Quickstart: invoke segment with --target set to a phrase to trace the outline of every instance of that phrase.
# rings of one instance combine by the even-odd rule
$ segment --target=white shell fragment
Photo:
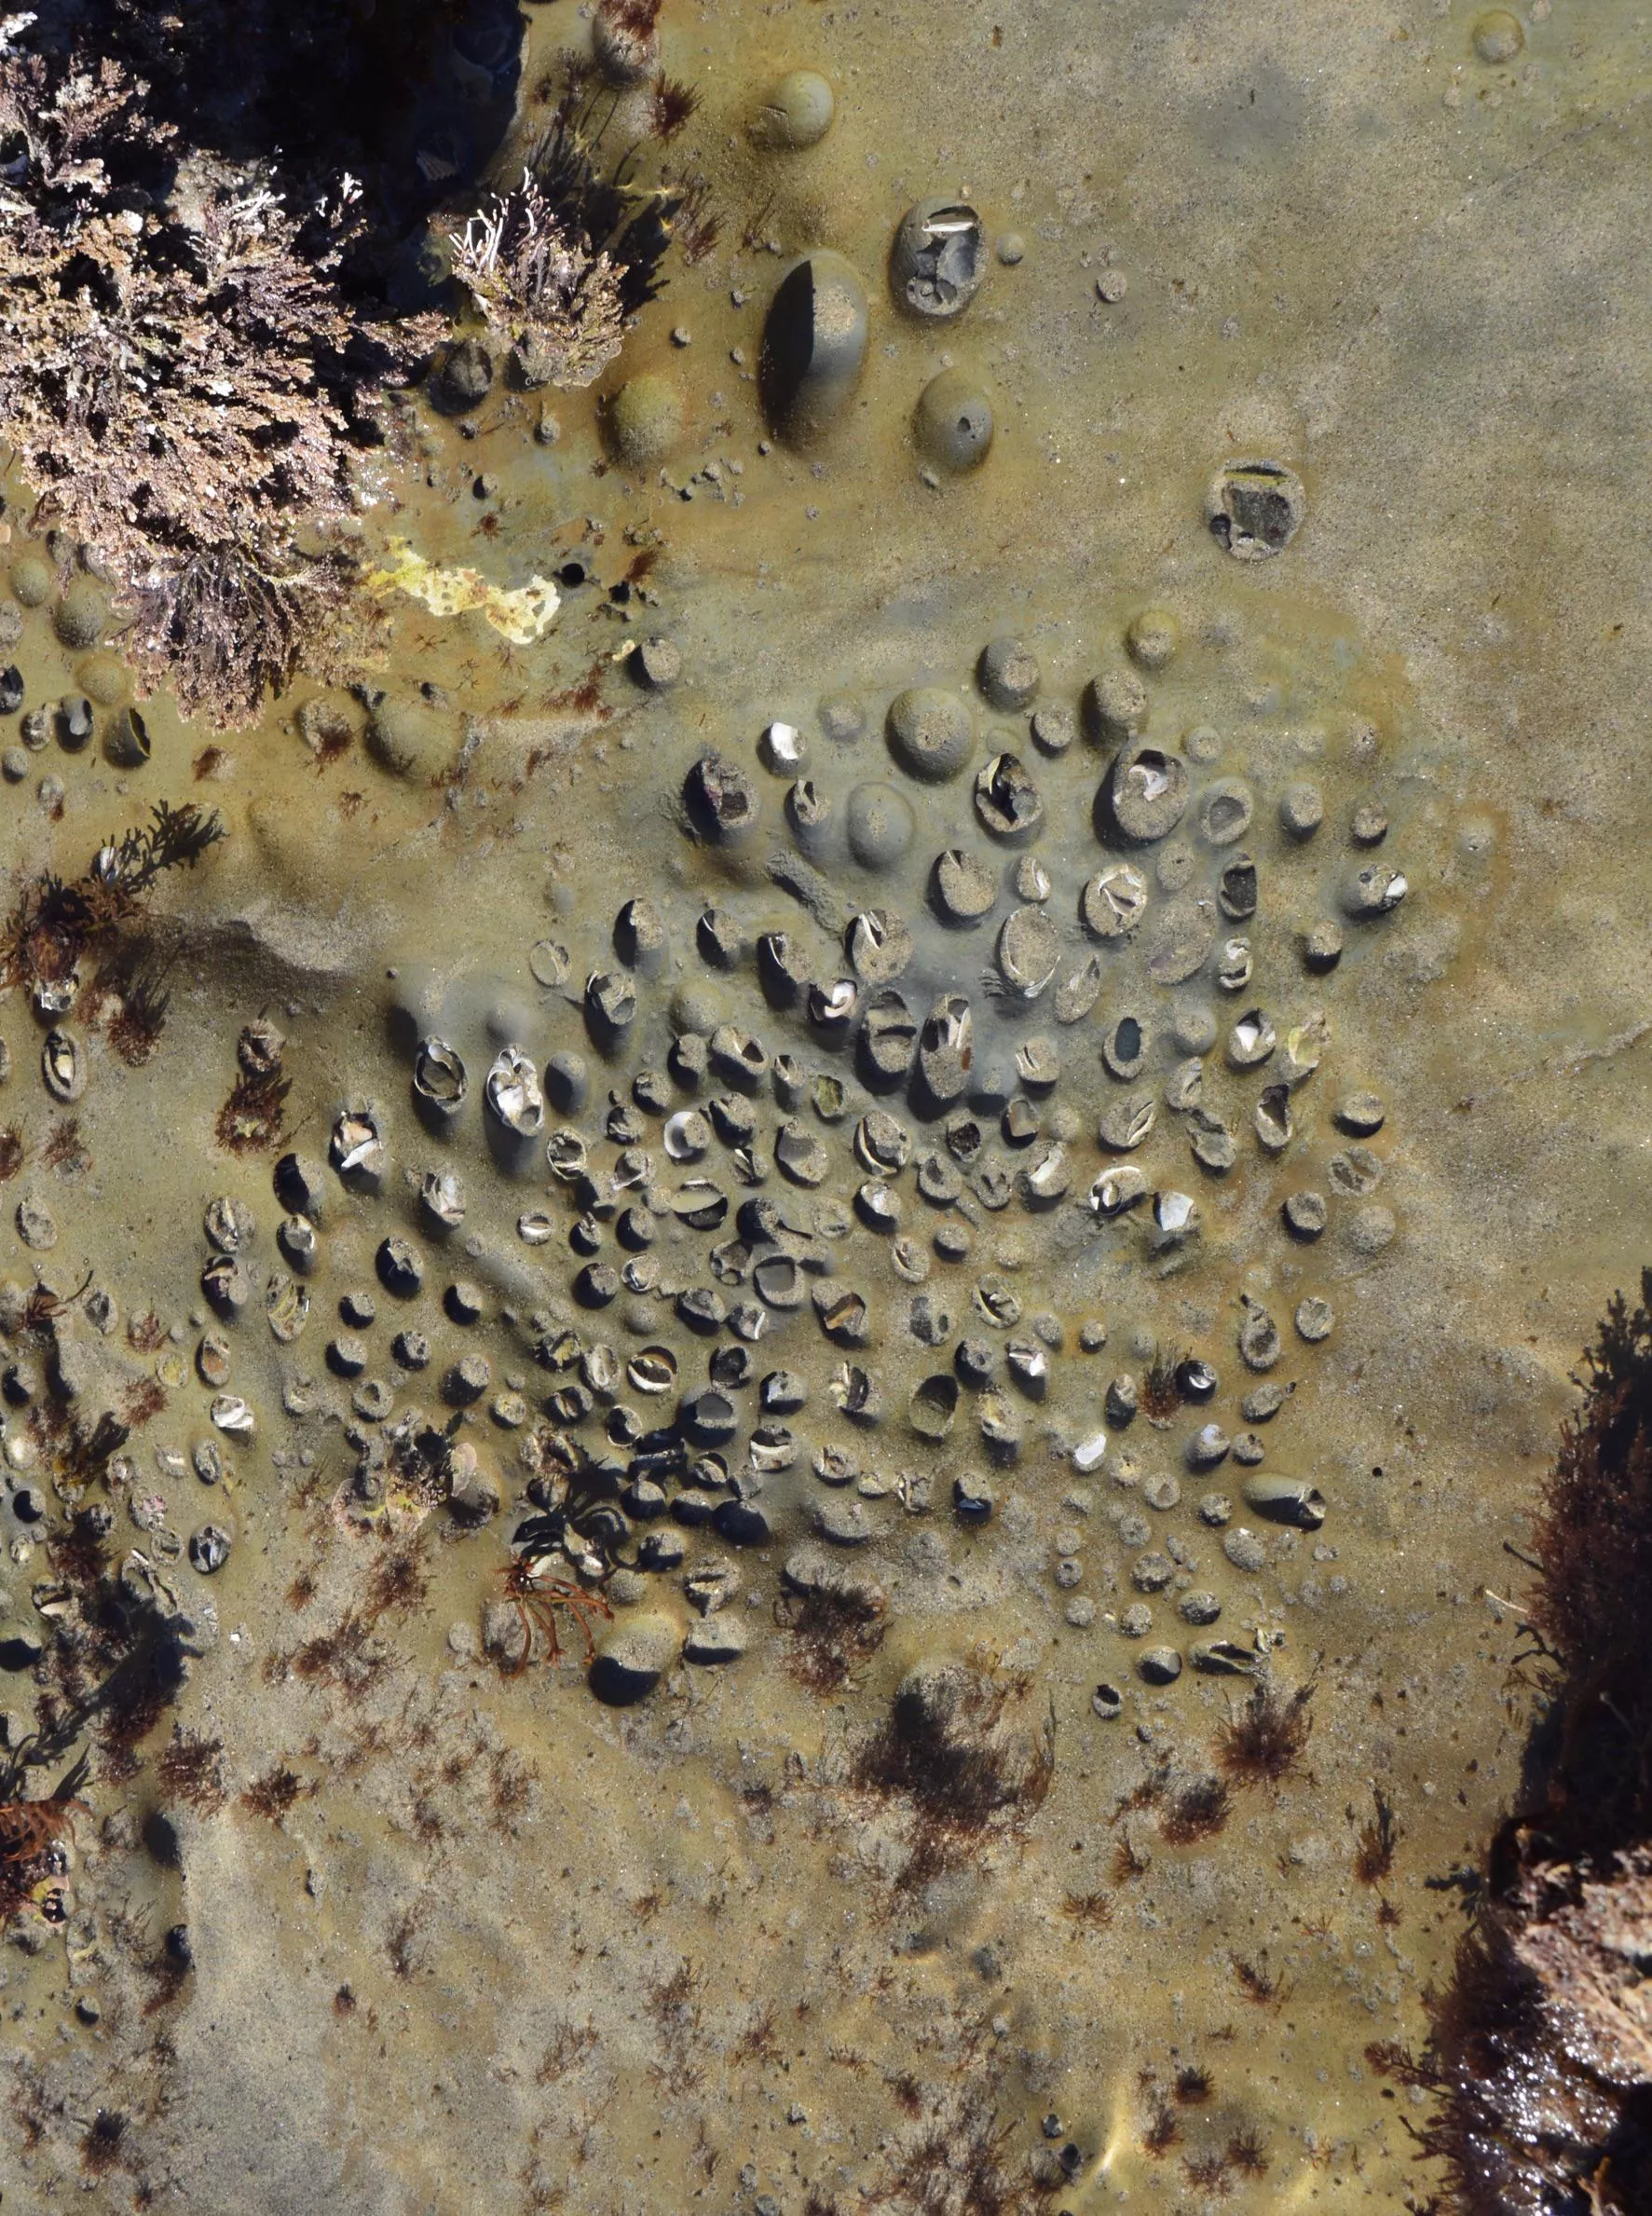
[[[766,726],[759,739],[760,754],[766,767],[776,773],[792,773],[800,768],[805,759],[806,749],[799,729],[778,719]]]
[[[215,1427],[228,1435],[243,1439],[253,1437],[256,1427],[253,1413],[246,1402],[239,1396],[225,1393],[218,1395],[212,1400],[210,1409],[211,1418]]]
[[[334,1127],[329,1149],[332,1165],[341,1177],[376,1178],[382,1174],[386,1156],[377,1120],[368,1113],[350,1111],[340,1115]]]
[[[490,1110],[500,1122],[519,1136],[535,1136],[542,1127],[545,1113],[543,1097],[532,1060],[516,1046],[502,1047],[488,1073],[485,1087],[485,1098]]]
[[[1160,1233],[1168,1239],[1185,1238],[1193,1229],[1197,1218],[1197,1205],[1190,1195],[1171,1189],[1155,1193],[1154,1200],[1154,1221]]]

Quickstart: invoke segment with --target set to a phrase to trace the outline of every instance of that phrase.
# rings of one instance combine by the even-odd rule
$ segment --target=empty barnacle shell
[[[548,938],[535,941],[528,951],[528,966],[536,981],[548,989],[559,989],[566,984],[571,968],[571,955],[565,945]]]
[[[1195,1670],[1208,1675],[1236,1676],[1252,1674],[1257,1667],[1258,1658],[1255,1652],[1230,1639],[1221,1638],[1216,1640],[1195,1643],[1189,1649],[1189,1659]]]
[[[465,1218],[466,1205],[459,1181],[451,1170],[432,1170],[426,1172],[420,1183],[420,1208],[429,1224],[442,1231],[456,1230]]]
[[[679,1319],[691,1329],[703,1334],[715,1333],[727,1320],[727,1305],[714,1287],[695,1286],[687,1288],[678,1293],[676,1303],[676,1312]]]
[[[1241,1068],[1256,1066],[1272,1055],[1277,1042],[1277,1032],[1272,1020],[1261,1007],[1248,1010],[1232,1027],[1227,1045],[1227,1057],[1233,1067]]]
[[[1186,1124],[1191,1150],[1201,1166],[1219,1175],[1233,1168],[1237,1156],[1236,1142],[1226,1122],[1213,1112],[1199,1106],[1188,1111]]]
[[[949,1374],[938,1373],[922,1381],[912,1393],[908,1405],[908,1419],[912,1429],[921,1436],[934,1443],[944,1439],[951,1429],[962,1391],[957,1379]]]
[[[1199,831],[1208,843],[1219,847],[1232,844],[1249,829],[1254,812],[1254,801],[1250,787],[1238,778],[1225,777],[1215,780],[1202,794],[1198,810]]]
[[[1289,1032],[1278,1067],[1279,1075],[1288,1087],[1296,1087],[1316,1071],[1330,1045],[1330,1026],[1322,1011],[1315,1010],[1301,1023]]]
[[[462,1059],[449,1044],[433,1035],[421,1040],[416,1052],[412,1075],[413,1089],[417,1098],[442,1116],[456,1115],[468,1095],[468,1076]]]
[[[1066,1147],[1058,1142],[1044,1148],[1017,1173],[1017,1185],[1028,1207],[1039,1209],[1052,1206],[1065,1195],[1071,1183],[1071,1164]]]
[[[1341,903],[1345,913],[1353,920],[1368,920],[1391,911],[1404,899],[1409,890],[1408,881],[1402,872],[1384,865],[1371,865],[1353,873],[1345,881],[1341,893]]]
[[[829,1283],[818,1284],[813,1290],[813,1301],[820,1324],[828,1336],[846,1344],[860,1345],[869,1336],[870,1320],[867,1304],[859,1293]]]
[[[1293,1135],[1289,1089],[1287,1084],[1279,1083],[1264,1087],[1254,1112],[1254,1125],[1260,1143],[1270,1153],[1278,1153],[1290,1142]]]
[[[518,1237],[526,1245],[536,1246],[548,1244],[554,1232],[554,1224],[550,1216],[541,1211],[531,1211],[518,1216],[516,1228]]]
[[[553,1175],[566,1183],[573,1183],[588,1170],[589,1156],[586,1142],[579,1132],[569,1128],[552,1132],[546,1146],[548,1165]]]
[[[794,1466],[799,1453],[798,1441],[788,1427],[776,1423],[764,1423],[756,1427],[748,1446],[748,1457],[752,1469],[761,1474],[773,1474]]]
[[[214,1426],[227,1435],[244,1438],[252,1436],[255,1429],[255,1418],[250,1406],[241,1397],[231,1394],[219,1394],[211,1402],[209,1414]]]
[[[340,1178],[372,1187],[376,1185],[384,1171],[385,1151],[377,1117],[367,1110],[348,1110],[335,1120],[330,1139],[329,1160]]]
[[[1140,1074],[1148,1049],[1149,1036],[1146,1025],[1135,1014],[1126,1013],[1118,1017],[1104,1034],[1100,1049],[1103,1061],[1112,1075],[1122,1080],[1128,1080]]]
[[[1099,994],[1102,974],[1099,958],[1091,953],[1057,986],[1053,999],[1053,1012],[1058,1024],[1069,1025],[1083,1020],[1092,1010]]]
[[[1080,911],[1085,927],[1099,938],[1109,939],[1126,935],[1139,923],[1147,906],[1148,889],[1143,874],[1132,864],[1119,863],[1107,867],[1085,883],[1081,894]]]
[[[626,1375],[634,1389],[646,1395],[656,1396],[664,1394],[673,1388],[677,1375],[677,1360],[668,1347],[655,1345],[645,1347],[633,1357],[627,1365]]]
[[[200,1280],[203,1295],[219,1314],[228,1316],[239,1314],[249,1303],[253,1290],[253,1279],[245,1263],[237,1256],[220,1253],[212,1256],[202,1269]]]
[[[979,1280],[974,1289],[972,1304],[976,1313],[995,1329],[1009,1329],[1021,1320],[1021,1303],[1004,1279],[990,1273]]]
[[[540,1338],[535,1348],[536,1359],[543,1368],[560,1372],[574,1365],[582,1350],[581,1343],[577,1333],[570,1329],[564,1329],[553,1336]]]
[[[266,1294],[266,1311],[271,1333],[280,1343],[288,1344],[296,1339],[303,1330],[309,1315],[309,1293],[284,1273],[277,1272],[270,1275]]]
[[[209,1242],[221,1253],[235,1253],[252,1241],[254,1226],[251,1211],[243,1201],[229,1196],[219,1196],[207,1205],[203,1217],[203,1227]]]
[[[891,1233],[898,1227],[901,1216],[899,1197],[883,1178],[875,1177],[866,1181],[856,1189],[855,1203],[857,1211],[869,1228]]]
[[[894,910],[875,908],[856,914],[849,924],[845,938],[846,952],[856,978],[864,984],[888,985],[904,972],[912,959],[914,949],[910,930]]]
[[[208,1332],[203,1334],[197,1350],[197,1370],[203,1383],[214,1388],[221,1388],[227,1384],[231,1369],[231,1350],[228,1341],[219,1333]]]
[[[811,987],[808,999],[809,1020],[818,1028],[828,1029],[852,1020],[858,1003],[858,988],[853,979],[840,978],[828,983],[818,983]]]
[[[785,1174],[794,1183],[808,1187],[817,1186],[824,1181],[830,1169],[830,1156],[824,1142],[799,1121],[792,1119],[782,1124],[776,1136],[774,1147],[775,1160]]]
[[[759,1388],[759,1402],[765,1414],[784,1416],[798,1412],[807,1403],[809,1389],[804,1379],[794,1372],[783,1368],[769,1372],[762,1379]],[[737,1357],[741,1374],[735,1382],[747,1383],[753,1364],[744,1348],[725,1349],[727,1355]]]
[[[619,1356],[609,1345],[598,1342],[583,1351],[580,1362],[580,1374],[584,1383],[594,1394],[602,1399],[611,1399],[618,1391],[621,1375]]]
[[[1304,1529],[1317,1529],[1324,1523],[1327,1510],[1323,1497],[1312,1483],[1277,1471],[1248,1476],[1241,1489],[1245,1500],[1251,1509],[1273,1521],[1289,1524]]]
[[[853,1144],[857,1157],[867,1171],[876,1176],[893,1175],[905,1166],[910,1153],[911,1136],[896,1118],[882,1110],[874,1108],[863,1115],[856,1127]]]
[[[977,817],[988,831],[1004,840],[1029,837],[1044,820],[1044,803],[1034,782],[1019,759],[1012,753],[1004,752],[993,756],[977,774],[975,788],[975,804]]]
[[[1253,959],[1249,941],[1241,937],[1234,937],[1225,941],[1219,952],[1216,974],[1217,981],[1223,990],[1236,992],[1243,990],[1249,983],[1253,971]]]
[[[807,1293],[804,1272],[791,1255],[772,1254],[761,1258],[752,1269],[753,1285],[762,1301],[771,1308],[785,1311],[800,1307]]]
[[[1060,958],[1060,941],[1056,926],[1043,908],[1029,904],[1015,909],[1003,923],[998,937],[996,956],[1000,976],[1011,992],[1025,999],[1036,998],[1052,979]]]
[[[637,1004],[635,983],[628,974],[596,971],[588,976],[585,992],[585,1005],[589,1020],[596,1031],[610,1035],[621,1033],[635,1021]]]
[[[43,1079],[48,1092],[58,1101],[68,1104],[78,1101],[85,1092],[87,1081],[87,1062],[84,1049],[73,1034],[60,1028],[53,1028],[47,1035],[42,1046],[41,1062]]]
[[[1246,921],[1256,912],[1259,897],[1258,871],[1253,858],[1248,854],[1240,854],[1226,863],[1219,877],[1217,887],[1218,901],[1224,914],[1236,921]]]
[[[1154,745],[1139,741],[1126,745],[1116,757],[1104,787],[1106,809],[1124,838],[1144,843],[1159,841],[1177,826],[1189,802],[1190,782],[1186,762]]]
[[[1155,1104],[1151,1094],[1140,1090],[1109,1103],[1099,1119],[1098,1135],[1101,1144],[1113,1152],[1129,1152],[1141,1145],[1151,1134],[1156,1119]]]
[[[668,1118],[663,1126],[662,1143],[666,1154],[673,1161],[686,1162],[697,1159],[708,1150],[712,1141],[712,1131],[706,1116],[698,1110],[690,1108],[678,1111]]]
[[[684,792],[689,820],[702,834],[713,840],[735,840],[749,830],[758,820],[760,806],[754,785],[743,767],[713,750],[695,762],[685,782]]]
[[[1147,1181],[1140,1170],[1132,1164],[1123,1164],[1104,1170],[1092,1184],[1089,1194],[1089,1204],[1094,1212],[1105,1219],[1116,1217],[1141,1200],[1147,1192]]]
[[[830,1395],[836,1406],[849,1418],[862,1424],[873,1424],[881,1420],[884,1409],[881,1388],[874,1375],[859,1365],[845,1361],[840,1365],[829,1385]],[[828,1456],[833,1450],[826,1448],[821,1452]],[[819,1457],[815,1465],[819,1471]]]
[[[755,1037],[730,1024],[722,1024],[715,1028],[707,1044],[711,1061],[721,1070],[749,1084],[755,1084],[769,1073],[770,1059],[766,1050]]]
[[[522,1137],[533,1137],[542,1128],[546,1111],[534,1063],[521,1049],[507,1045],[497,1056],[485,1081],[484,1097],[490,1111],[506,1129]]]
[[[1003,1111],[1001,1122],[1002,1134],[1010,1142],[1018,1146],[1025,1145],[1036,1137],[1041,1128],[1039,1113],[1032,1101],[1017,1094],[1009,1101]]]

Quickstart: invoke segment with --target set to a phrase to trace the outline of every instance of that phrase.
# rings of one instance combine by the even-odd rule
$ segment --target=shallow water
[[[362,525],[511,590],[581,564],[537,643],[391,593],[345,661],[400,698],[440,688],[442,783],[389,774],[353,696],[305,683],[256,732],[190,729],[151,703],[152,760],[119,775],[96,748],[32,756],[9,795],[7,865],[72,876],[157,797],[221,810],[228,836],[152,904],[172,997],[154,1059],[131,1071],[74,1014],[89,1076],[78,1146],[39,1080],[42,1027],[14,992],[0,1016],[26,1159],[7,1193],[45,1202],[48,1250],[13,1241],[7,1274],[65,1294],[91,1272],[120,1321],[107,1338],[73,1322],[97,1396],[157,1378],[166,1401],[130,1446],[114,1542],[151,1547],[131,1501],[157,1492],[182,1539],[210,1518],[231,1535],[219,1572],[171,1572],[187,1611],[214,1602],[220,1628],[123,1778],[93,1771],[67,1868],[67,1922],[31,1912],[3,1962],[18,2130],[0,2173],[28,2206],[576,2209],[1401,2207],[1429,2187],[1385,2054],[1426,2032],[1422,1999],[1464,1928],[1462,1885],[1518,1777],[1528,1714],[1513,1676],[1525,1514],[1604,1294],[1639,1263],[1645,1216],[1645,527],[1623,459],[1645,427],[1641,230],[1618,212],[1643,153],[1645,54],[1623,11],[1536,5],[1509,67],[1476,59],[1470,9],[667,6],[664,60],[705,103],[685,136],[713,183],[722,242],[675,275],[595,392],[490,399],[463,430],[416,400]],[[536,1349],[662,1345],[685,1388],[735,1333],[681,1320],[677,1288],[755,1301],[711,1252],[752,1197],[772,1200],[808,1268],[798,1309],[761,1301],[733,1470],[758,1377],[798,1373],[793,1464],[758,1489],[768,1527],[631,1513],[623,1557],[650,1531],[680,1537],[682,1562],[610,1599],[604,1641],[641,1615],[671,1626],[672,1657],[634,1706],[593,1699],[574,1612],[532,1619],[533,1660],[484,1649],[547,1396],[578,1380]],[[671,1042],[730,1022],[802,1065],[796,1107],[764,1078],[744,1171],[715,1131],[703,1158],[651,1169],[595,1226],[594,1263],[654,1265],[653,1287],[584,1305],[578,1203],[539,1144],[517,1175],[482,1102],[498,1049],[579,1050],[592,1067],[577,1129],[608,1169],[608,1090],[664,1072],[672,1111],[739,1088],[671,1076]],[[899,982],[921,1023],[940,993],[967,995],[971,1080],[1032,1035],[1059,1055],[1053,1088],[1025,1090],[1041,1128],[956,1162],[943,1115],[859,1084],[851,1053],[766,996],[753,948],[783,931],[815,977],[852,975],[837,928],[868,906],[910,929]],[[973,683],[982,648],[1022,638],[1040,663],[1040,705],[1128,664],[1126,628],[1168,610],[1179,645],[1144,673],[1148,738],[1188,764],[1191,804],[1165,839],[1099,838],[1092,803],[1115,749],[1084,735],[1049,757]],[[758,405],[761,318],[798,253],[834,246],[872,301],[867,367],[852,410],[807,456],[772,440]],[[876,1776],[891,1701],[909,1669],[962,1660],[1002,1697],[1005,1799],[972,1829],[926,1836],[910,1795]],[[359,1384],[324,1349],[352,1331],[395,1411],[460,1416],[450,1367],[490,1366],[458,1438],[503,1502],[479,1527],[352,1496]],[[1025,251],[933,332],[899,318],[882,278],[888,242],[920,195],[957,194]],[[1302,1759],[1275,1782],[1237,1780],[1209,1835],[1177,1840],[1249,1678],[1139,1667],[1223,1636],[1288,1695],[1311,1685]],[[328,1170],[303,1331],[283,1345],[266,1327],[278,1154],[324,1160],[348,1106],[379,1117],[387,1157],[375,1195]],[[1145,966],[1156,917],[1252,855],[1249,985]],[[1306,495],[1300,531],[1276,558],[1244,564],[1205,527],[1206,485],[1224,462],[1271,455]],[[909,433],[925,381],[956,362],[987,382],[998,417],[979,470],[925,485]],[[280,1143],[236,1156],[215,1131],[243,1025],[266,1015],[285,1035]],[[975,749],[963,775],[922,785],[891,761],[885,713],[903,688],[934,685],[968,704]],[[643,371],[668,376],[686,435],[660,470],[630,474],[604,456],[602,401]],[[800,1637],[783,1572],[812,1558],[877,1581],[885,1607],[861,1646]],[[227,1340],[252,1439],[216,1489],[155,1461],[212,1432],[197,1347]],[[592,971],[628,974],[613,937],[621,905],[647,896],[665,925],[655,972],[635,978],[637,1013],[606,1055],[585,1022]],[[967,1384],[937,1445],[910,1427],[910,1393],[965,1337],[992,1350],[999,1421],[1017,1435],[995,1457]],[[839,91],[831,132],[785,157],[748,144],[756,96],[780,68],[824,69]],[[799,732],[832,805],[811,908],[761,732]],[[857,1214],[856,1120],[877,1103],[899,1116],[911,1157],[895,1178],[906,1267]],[[993,955],[1035,854],[1050,881],[1057,979],[1036,998],[1004,992]],[[251,1210],[254,1298],[232,1324],[211,1316],[202,1209],[228,1194]],[[22,1410],[7,1416],[7,1607],[28,1621],[46,1567],[18,1496],[41,1482]],[[692,835],[684,779],[715,747],[742,766],[760,821],[730,844]],[[1224,1175],[1196,1162],[1161,1088],[1207,1019],[1205,1100],[1233,1129]],[[1120,1427],[1104,1396],[1160,1353],[1207,1359],[1217,1393]],[[1293,1136],[1277,1156],[1251,1116],[1290,1032],[1322,1010],[1323,1059],[1290,1093]],[[973,800],[976,770],[1005,746],[1036,781],[1036,835],[997,841]],[[867,871],[841,842],[854,787],[898,788],[909,845]],[[968,928],[942,926],[928,871],[945,849],[976,853],[1001,882]],[[1149,908],[1139,933],[1099,940],[1080,921],[1083,887],[1129,862]],[[470,1093],[432,1131],[410,1087],[413,1041],[457,1049]],[[1246,1476],[1289,1471],[1318,1488],[1323,1526],[1270,1524],[1239,1499]],[[221,1747],[222,1792],[194,1807],[157,1760],[174,1726]],[[1239,1356],[1246,1299],[1282,1337],[1267,1377],[1294,1389],[1270,1421]],[[34,704],[75,680],[43,611],[15,650]],[[1341,888],[1368,865],[1403,869],[1409,890],[1374,921],[1342,912]],[[530,10],[525,84],[587,33],[560,7]],[[1241,779],[1254,814],[1234,846],[1198,829],[1214,780]],[[1187,1467],[1200,1426],[1256,1430],[1259,1466]],[[1097,1117],[1136,1090],[1157,1121],[1138,1151],[1099,1144]],[[1104,1223],[1086,1201],[1110,1165],[1143,1170],[1146,1199]],[[448,1168],[467,1211],[444,1238],[421,1216],[417,1180]],[[1358,1872],[1374,1785],[1399,1826],[1390,1871]],[[682,1225],[669,1201],[705,1174],[730,1204],[715,1230]],[[629,670],[638,640],[676,643],[681,681],[650,693]],[[1121,1014],[1148,1032],[1140,1076],[1120,1080],[1099,1048]],[[841,1364],[873,1373],[881,1419],[857,1425],[832,1392]],[[811,1291],[865,1296],[861,1343],[834,1343]],[[344,717],[348,743],[320,760],[299,727],[311,693]],[[731,970],[703,959],[708,903],[737,922],[746,951]],[[378,1282],[387,1235],[409,1238],[423,1286],[401,1298]],[[1273,1018],[1268,1060],[1235,1069],[1232,1027],[1253,1007]],[[1055,1142],[1068,1187],[1047,1208],[1014,1183]],[[703,1620],[682,1579],[714,1556],[738,1583]],[[825,1149],[821,1182],[771,1161],[781,1125]],[[1323,822],[1296,841],[1277,818],[1301,780],[1323,795]],[[683,1635],[736,1621],[738,1659],[680,1659]],[[1056,985],[1095,957],[1095,1007],[1071,1024]],[[1198,1228],[1155,1238],[1152,1194],[1181,1190]],[[1290,1236],[1286,1197],[1329,1198],[1324,1235]],[[647,1248],[623,1245],[618,1214],[661,1188]],[[1313,975],[1303,933],[1338,917],[1340,962]],[[1004,1378],[1011,1341],[1049,1369],[1042,1398]],[[100,2109],[128,2119],[106,2168],[87,2168]],[[823,697],[852,692],[863,735],[834,741]],[[1332,1113],[1374,1091],[1381,1129],[1360,1139]],[[916,1180],[933,1151],[961,1190],[943,1207]],[[184,1923],[191,1964],[157,1974],[162,1934]],[[1181,1591],[1210,1591],[1220,1621],[1191,1626]],[[3,1703],[21,1720],[39,1689],[8,1672]],[[817,1448],[852,1451],[847,1484],[825,1484]],[[1334,1313],[1310,1341],[1292,1318],[1311,1295]],[[371,1288],[375,1320],[350,1327],[336,1304]],[[476,1321],[444,1306],[456,1280],[478,1288]],[[128,1322],[152,1308],[160,1347],[134,1347]],[[1358,847],[1361,805],[1386,813],[1379,844]],[[423,1332],[428,1367],[401,1360],[396,1333]],[[968,1236],[957,1259],[935,1251],[943,1223]],[[552,1237],[531,1245],[518,1220],[542,1211]]]

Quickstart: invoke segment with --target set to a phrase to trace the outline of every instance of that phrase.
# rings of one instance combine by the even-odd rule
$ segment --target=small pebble
[[[1248,1574],[1253,1574],[1262,1570],[1266,1563],[1266,1550],[1261,1539],[1246,1526],[1236,1526],[1227,1532],[1222,1540],[1222,1550],[1229,1562],[1236,1568]]]

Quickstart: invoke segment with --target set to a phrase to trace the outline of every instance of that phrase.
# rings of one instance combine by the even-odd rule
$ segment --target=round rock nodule
[[[976,676],[978,687],[990,706],[1003,713],[1014,713],[1028,707],[1037,693],[1041,675],[1035,656],[1016,638],[997,638],[989,643],[978,659]]]
[[[759,386],[766,416],[778,433],[791,444],[805,445],[822,436],[842,414],[860,376],[867,345],[868,315],[866,290],[857,273],[841,255],[825,248],[802,258],[783,277],[767,313],[759,367]]]
[[[770,152],[805,151],[820,142],[831,127],[835,111],[835,97],[829,81],[817,71],[802,68],[787,72],[768,89],[752,121],[751,135],[755,143]]]
[[[906,855],[914,835],[916,820],[909,801],[894,787],[882,782],[869,782],[855,787],[850,794],[845,812],[845,836],[851,854],[863,868],[874,870],[889,869]]]
[[[925,386],[913,415],[914,434],[919,450],[934,467],[962,475],[978,467],[990,450],[995,430],[993,409],[985,390],[976,379],[960,367],[943,371]]]
[[[604,431],[611,452],[620,462],[631,468],[649,467],[666,458],[682,438],[684,426],[681,396],[673,383],[657,375],[646,373],[627,380],[609,400],[604,419]]]
[[[895,696],[887,712],[886,732],[890,752],[899,767],[924,782],[938,783],[951,779],[967,766],[976,747],[975,727],[966,706],[956,695],[938,687],[908,688]]]
[[[599,1644],[589,1672],[590,1688],[598,1699],[610,1705],[629,1705],[643,1699],[654,1688],[676,1658],[681,1645],[677,1627],[665,1616],[650,1613],[629,1617],[610,1630]]]

